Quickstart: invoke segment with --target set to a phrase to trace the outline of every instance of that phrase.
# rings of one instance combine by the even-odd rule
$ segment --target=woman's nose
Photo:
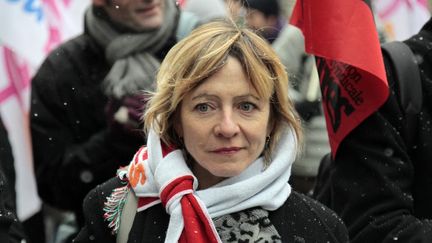
[[[232,112],[224,112],[221,118],[218,123],[215,127],[215,131],[216,135],[225,137],[229,138],[235,136],[239,131],[239,125],[237,121],[235,120],[234,115]]]

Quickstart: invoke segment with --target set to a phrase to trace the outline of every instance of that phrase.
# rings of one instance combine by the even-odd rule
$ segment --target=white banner
[[[20,1],[8,0],[0,0],[0,14],[2,23],[2,27],[0,29],[0,41],[22,57],[26,57],[29,62],[33,64],[36,64],[41,62],[44,55],[44,48],[49,36],[47,18],[42,6],[41,1],[35,0],[31,1],[25,0]]]
[[[430,17],[431,16],[428,10],[426,0],[372,0],[374,10],[382,23],[385,31],[390,40],[404,40],[417,33]]]
[[[41,202],[37,194],[33,166],[29,125],[30,80],[43,60],[50,51],[64,41],[83,32],[83,17],[85,8],[89,5],[90,0],[0,0],[0,18],[2,22],[0,30],[0,111],[3,122],[7,128],[15,162],[16,177],[17,211],[20,220],[25,220],[40,210]]]

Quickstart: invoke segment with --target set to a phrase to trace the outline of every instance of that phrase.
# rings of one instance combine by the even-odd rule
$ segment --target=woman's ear
[[[270,117],[269,123],[267,128],[267,132],[266,136],[268,137],[271,136],[271,135],[275,128],[275,124],[274,119],[271,119]]]
[[[275,112],[271,104],[270,106],[270,111],[268,124],[267,129],[267,134],[265,135],[269,136],[271,135],[275,128],[276,124],[276,119],[274,118],[275,114]]]

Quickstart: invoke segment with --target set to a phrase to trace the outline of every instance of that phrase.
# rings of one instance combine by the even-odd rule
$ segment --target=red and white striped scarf
[[[187,165],[180,149],[170,148],[162,144],[160,139],[154,131],[150,132],[146,148],[141,148],[135,155],[129,167],[127,176],[131,186],[138,198],[138,213],[156,204],[161,203],[170,215],[170,219],[165,242],[198,243],[221,242],[213,223],[212,218],[240,211],[254,207],[260,207],[266,210],[276,210],[285,202],[291,191],[291,186],[287,183],[291,172],[291,167],[296,155],[296,139],[291,129],[287,128],[273,154],[271,164],[265,169],[263,159],[259,158],[255,161],[244,171],[240,175],[229,178],[214,186],[203,190],[196,190],[198,186],[197,179]]]

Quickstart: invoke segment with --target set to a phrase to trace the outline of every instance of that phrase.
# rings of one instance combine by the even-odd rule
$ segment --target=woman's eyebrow
[[[219,99],[219,96],[213,94],[205,93],[201,93],[203,94],[199,94],[193,97],[192,100],[203,98],[208,98]],[[240,95],[233,97],[236,99],[241,99],[252,98],[258,101],[261,100],[258,96],[248,93],[249,94]]]
[[[237,96],[234,98],[238,99],[251,98],[252,98],[258,101],[261,100],[258,96],[251,94],[246,94],[244,95]]]
[[[199,94],[193,97],[192,100],[203,98],[218,98],[218,96],[216,95],[205,93],[201,93],[203,94]]]

